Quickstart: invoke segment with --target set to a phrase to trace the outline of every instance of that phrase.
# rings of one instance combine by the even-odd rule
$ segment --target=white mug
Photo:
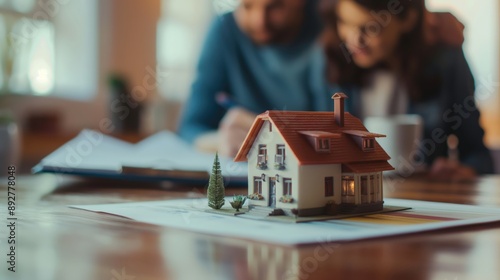
[[[395,116],[379,117],[369,117],[365,119],[364,124],[370,132],[384,134],[386,138],[378,138],[377,141],[388,154],[391,158],[388,162],[396,169],[395,172],[404,173],[418,171],[413,158],[414,154],[418,148],[423,136],[423,120],[421,116],[417,115],[393,115]]]

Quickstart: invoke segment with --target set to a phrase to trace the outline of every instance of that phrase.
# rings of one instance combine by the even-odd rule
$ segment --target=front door
[[[355,181],[353,176],[343,176],[342,179],[342,194],[341,192],[342,199],[342,203],[347,204],[354,204],[355,202]]]
[[[269,198],[270,196],[269,203],[269,207],[275,208],[276,204],[276,179],[275,177],[271,177],[270,179],[269,177]]]

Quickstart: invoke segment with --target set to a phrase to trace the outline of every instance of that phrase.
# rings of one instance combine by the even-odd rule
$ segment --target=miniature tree
[[[212,172],[210,176],[208,188],[207,192],[208,198],[208,206],[214,209],[220,209],[225,203],[224,196],[225,198],[225,192],[224,188],[223,177],[221,173],[221,169],[220,164],[217,153],[216,153],[213,165]]]

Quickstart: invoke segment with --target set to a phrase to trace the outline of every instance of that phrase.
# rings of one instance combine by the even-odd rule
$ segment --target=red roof
[[[370,162],[350,163],[343,164],[342,168],[342,172],[355,173],[368,173],[375,172],[383,170],[393,170],[394,168],[386,161],[368,161]]]
[[[364,152],[346,131],[356,131],[365,133],[369,133],[360,120],[349,113],[344,113],[344,126],[340,127],[335,121],[333,112],[284,111],[267,111],[257,117],[234,161],[247,161],[247,155],[255,140],[264,122],[268,119],[273,125],[273,130],[276,130],[283,138],[288,145],[291,151],[296,157],[301,165],[316,164],[341,164],[358,163],[363,164],[363,170],[368,170],[372,161],[374,171],[390,170],[394,169],[387,162],[390,158],[375,140],[375,147],[372,151]],[[331,153],[320,153],[316,152],[314,147],[308,142],[307,137],[304,132],[322,132],[318,135],[323,135],[330,133],[340,137],[332,137],[330,141],[331,147]],[[358,165],[352,165],[354,170],[362,170]],[[385,165],[380,163],[385,161]]]
[[[309,136],[322,139],[329,138],[327,139],[336,138],[340,138],[342,134],[338,133],[334,133],[322,131],[298,131],[298,133]]]

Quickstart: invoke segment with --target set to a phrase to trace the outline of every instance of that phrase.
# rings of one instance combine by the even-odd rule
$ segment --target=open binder
[[[46,157],[32,169],[32,173],[53,173],[128,180],[167,181],[172,181],[197,184],[207,184],[214,158],[214,154],[198,152],[172,132],[166,131],[159,132],[147,138],[136,144],[132,144],[112,137],[93,130],[83,130],[78,136],[68,142]],[[222,171],[226,184],[233,185],[247,185],[247,164],[234,162],[229,158],[220,158]]]

